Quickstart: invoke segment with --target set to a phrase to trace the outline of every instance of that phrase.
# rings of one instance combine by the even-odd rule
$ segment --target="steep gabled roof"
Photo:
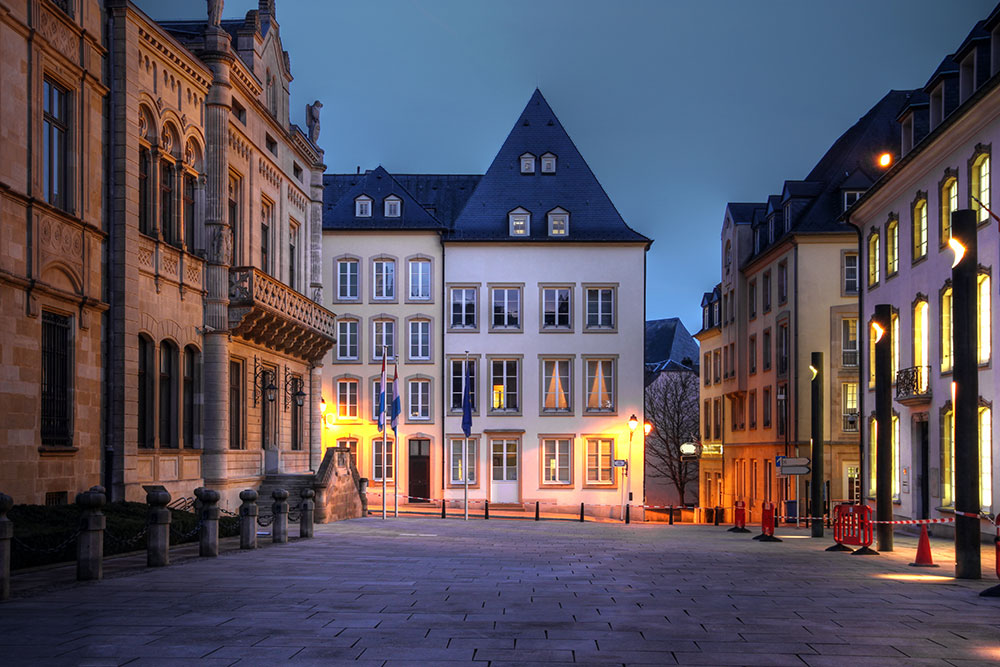
[[[457,219],[446,239],[456,241],[552,241],[652,242],[648,238],[634,231],[626,224],[540,92],[537,88],[498,153]],[[557,161],[556,174],[546,174],[536,165],[535,174],[521,174],[519,157],[525,153],[541,156],[546,153],[555,154]],[[513,238],[509,235],[508,213],[521,206],[532,214],[529,236]],[[558,207],[569,212],[569,234],[564,237],[549,238],[546,213]]]
[[[734,224],[747,224],[752,222],[756,210],[765,208],[765,204],[761,203],[735,202],[730,202],[726,205]]]
[[[447,227],[452,225],[481,179],[482,175],[454,174],[401,174],[393,173],[392,177],[425,209]],[[324,174],[323,211],[330,210],[368,174],[359,173],[353,174]]]
[[[690,360],[686,367],[698,366],[700,348],[678,317],[662,319],[646,321],[645,328],[644,360],[645,364],[662,364],[669,361],[682,365],[685,359]]]
[[[427,230],[442,231],[446,227],[433,216],[400,184],[380,165],[374,170],[359,176],[353,186],[343,192],[336,202],[331,207],[324,206],[323,215],[323,230]],[[385,217],[383,201],[392,194],[401,200],[401,215],[397,217]],[[363,195],[372,198],[371,217],[356,217],[355,200]]]

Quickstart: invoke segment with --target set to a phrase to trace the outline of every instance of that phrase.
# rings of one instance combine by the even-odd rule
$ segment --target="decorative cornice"
[[[153,49],[170,62],[190,76],[195,82],[204,88],[206,94],[211,84],[211,79],[203,74],[191,65],[178,56],[169,46],[159,39],[159,36],[151,33],[141,26],[138,26],[138,31],[141,38]]]
[[[259,172],[264,178],[267,181],[277,188],[279,188],[281,183],[281,176],[277,170],[264,159],[260,159],[258,168]]]

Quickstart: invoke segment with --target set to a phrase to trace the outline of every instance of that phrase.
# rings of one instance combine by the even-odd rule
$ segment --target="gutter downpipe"
[[[858,238],[857,252],[858,262],[858,323],[857,332],[858,362],[858,403],[859,467],[858,471],[860,492],[859,496],[856,500],[859,505],[866,504],[867,493],[866,482],[866,476],[864,472],[864,439],[866,430],[863,426],[865,388],[862,381],[865,364],[863,353],[865,347],[862,343],[861,331],[864,291],[861,287],[861,264],[863,234],[861,228],[851,220],[850,216],[845,214],[844,221],[853,228]]]

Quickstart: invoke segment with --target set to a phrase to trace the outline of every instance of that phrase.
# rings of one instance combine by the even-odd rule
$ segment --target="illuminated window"
[[[869,388],[873,388],[875,385],[875,351],[877,335],[875,328],[870,322],[869,327],[869,364]]]
[[[891,383],[895,384],[897,371],[899,370],[899,318],[897,313],[893,312],[891,316]]]
[[[519,412],[519,359],[493,359],[490,363],[491,411],[496,412]]]
[[[355,213],[356,217],[371,217],[372,213],[372,198],[363,195],[355,198]]]
[[[556,171],[556,156],[551,153],[546,153],[541,156],[541,172],[544,174],[554,174]]]
[[[978,364],[989,364],[991,353],[991,311],[990,276],[986,274],[979,274],[978,279],[977,338]]]
[[[914,321],[913,342],[914,363],[918,368],[917,372],[918,382],[918,391],[926,394],[929,377],[929,304],[925,301],[919,301],[914,308]]]
[[[451,484],[465,484],[467,474],[469,484],[476,484],[476,467],[478,442],[474,439],[451,439]],[[468,463],[466,463],[466,452]]]
[[[373,452],[373,471],[372,482],[381,482],[383,479],[383,466],[386,473],[384,478],[390,482],[394,480],[394,444],[391,439],[386,442],[383,456],[383,443],[381,438],[374,441]]]
[[[614,480],[612,474],[613,470],[612,462],[614,443],[613,439],[599,438],[587,439],[587,482],[591,484],[612,484]]]
[[[586,412],[614,412],[616,408],[615,377],[615,363],[613,359],[588,359],[586,363],[587,375],[586,395],[587,401]]]
[[[851,382],[844,382],[842,385],[842,394],[841,396],[843,420],[842,430],[845,432],[854,432],[858,431],[858,387],[857,383]]]
[[[395,298],[395,261],[390,259],[380,259],[373,262],[373,298],[380,300],[387,300]]]
[[[563,208],[556,208],[548,213],[548,232],[549,236],[564,236],[568,235],[569,214]]]
[[[869,438],[869,459],[868,463],[869,467],[869,497],[874,497],[876,493],[877,446],[878,430],[878,425],[875,419],[871,418],[869,422],[870,429]]]
[[[339,320],[338,325],[337,348],[337,356],[338,360],[354,360],[358,358],[358,326],[359,324],[357,320]]]
[[[358,381],[351,379],[343,379],[337,381],[337,416],[341,419],[358,417]]]
[[[879,281],[880,277],[879,271],[880,267],[880,237],[876,230],[869,238],[868,243],[868,287],[876,285]]]
[[[954,211],[958,209],[958,183],[956,177],[950,177],[945,180],[941,188],[940,196],[941,200],[941,237],[940,244],[945,245],[951,237],[951,216]]]
[[[893,415],[891,419],[891,447],[892,451],[891,462],[891,487],[893,499],[898,501],[900,496],[899,437],[899,415]],[[878,425],[876,420],[872,419],[870,423],[870,484],[869,493],[874,497],[877,487],[877,451]]]
[[[887,275],[891,276],[898,272],[899,247],[898,220],[891,220],[887,227],[887,245],[886,249],[887,255]]]
[[[529,236],[531,214],[525,209],[519,207],[508,214],[509,224],[509,236]]]
[[[971,208],[977,212],[977,221],[981,223],[989,220],[989,214],[986,209],[990,207],[990,155],[984,153],[976,157],[971,168],[971,194],[976,198],[971,201]]]
[[[520,156],[520,174],[535,174],[535,156],[530,153],[525,153]]]
[[[980,459],[979,463],[980,471],[980,501],[982,511],[989,513],[992,508],[992,431],[991,408],[984,406],[979,407],[978,423]]]
[[[950,403],[942,416],[941,441],[941,502],[943,507],[951,507],[954,503],[954,438],[955,434],[954,413]]]
[[[951,371],[953,366],[952,349],[953,325],[952,298],[952,288],[948,285],[941,294],[941,372],[947,372]]]
[[[386,197],[384,201],[384,216],[388,218],[393,218],[400,217],[401,213],[401,200],[393,194],[392,196]]]
[[[570,412],[571,408],[570,359],[547,359],[542,361],[543,367],[543,401],[542,408],[543,412]]]
[[[542,443],[542,480],[544,484],[571,484],[571,439],[544,439]]]
[[[928,237],[928,227],[927,204],[926,199],[920,199],[914,207],[913,214],[913,257],[914,261],[925,257],[927,253]]]
[[[858,349],[857,326],[858,320],[855,318],[844,318],[842,321],[842,365],[846,367],[854,367],[858,365]]]

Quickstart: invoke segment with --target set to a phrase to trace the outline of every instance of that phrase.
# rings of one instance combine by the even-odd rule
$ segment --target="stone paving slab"
[[[15,598],[0,605],[0,664],[7,665],[333,665],[558,665],[563,664],[628,665],[954,665],[1000,664],[1000,600],[977,597],[995,578],[972,582],[954,580],[946,545],[933,545],[942,567],[927,571],[908,567],[916,541],[898,535],[897,552],[869,558],[823,552],[830,540],[788,539],[780,544],[764,544],[709,526],[550,522],[448,521],[409,517],[386,521],[370,518],[317,526],[317,537],[249,552],[230,550],[215,559],[190,558],[166,568],[129,570],[121,560],[102,583],[74,584],[54,570],[48,581],[42,571],[14,575]],[[778,535],[805,536],[786,527]]]

